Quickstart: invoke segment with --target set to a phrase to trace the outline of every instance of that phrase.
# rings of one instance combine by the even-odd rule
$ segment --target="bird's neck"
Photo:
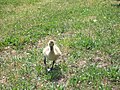
[[[53,46],[50,46],[50,51],[53,51]]]

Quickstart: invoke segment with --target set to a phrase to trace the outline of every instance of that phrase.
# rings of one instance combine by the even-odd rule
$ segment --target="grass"
[[[24,89],[31,90],[38,89],[44,90],[48,89],[57,90],[119,90],[120,88],[120,61],[119,63],[120,57],[120,29],[119,4],[113,6],[114,2],[120,3],[118,1],[100,0],[74,0],[76,1],[70,0],[23,0],[1,0],[0,3],[0,73],[0,90],[15,90]],[[50,38],[56,40],[63,54],[63,57],[57,61],[53,71],[46,73],[45,68],[43,63],[43,59],[42,50]]]

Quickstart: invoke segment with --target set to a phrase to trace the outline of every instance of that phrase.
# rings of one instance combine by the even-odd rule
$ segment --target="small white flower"
[[[50,71],[50,69],[46,69],[49,71]]]
[[[25,77],[22,77],[22,79],[25,79]]]
[[[96,18],[95,20],[94,18],[93,22],[97,22]]]
[[[25,66],[25,64],[21,65],[24,66]]]
[[[36,66],[36,64],[33,64],[33,66]]]
[[[103,18],[107,19],[106,18],[105,15]]]
[[[40,77],[38,77],[38,80],[40,80]]]

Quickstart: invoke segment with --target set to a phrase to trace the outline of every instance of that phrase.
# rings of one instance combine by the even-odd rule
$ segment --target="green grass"
[[[32,90],[36,89],[47,90],[92,90],[120,90],[120,28],[119,5],[113,5],[113,3],[118,1],[102,0],[43,0],[1,0],[0,3],[0,73],[0,90],[16,90],[23,89]],[[50,39],[54,39],[58,44],[63,54],[63,58],[57,61],[53,71],[46,73],[43,61],[42,51],[44,47]]]

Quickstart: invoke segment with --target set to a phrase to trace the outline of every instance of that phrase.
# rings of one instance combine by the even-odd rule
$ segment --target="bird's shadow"
[[[59,65],[55,65],[53,69],[51,71],[47,72],[48,80],[53,81],[57,81],[61,79],[63,77],[61,69]]]

